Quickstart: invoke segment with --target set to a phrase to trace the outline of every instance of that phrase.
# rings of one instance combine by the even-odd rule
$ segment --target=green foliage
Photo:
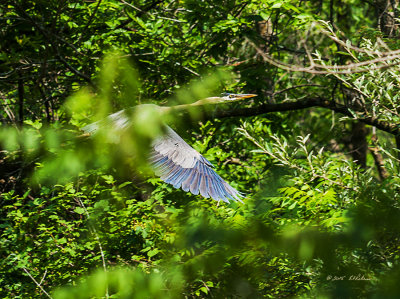
[[[399,122],[399,79],[398,57],[389,50],[399,48],[398,39],[384,28],[399,29],[383,22],[397,15],[397,10],[381,12],[377,3],[356,0],[330,1],[269,0],[255,1],[115,1],[31,1],[7,0],[0,3],[0,94],[2,108],[0,112],[0,294],[2,298],[197,298],[277,298],[281,297],[328,298],[395,298],[399,293],[399,218],[399,141],[392,138]],[[149,171],[146,159],[152,137],[161,133],[163,120],[172,125],[184,139],[214,164],[218,173],[234,187],[246,194],[245,203],[219,203],[183,192],[163,183]],[[311,99],[325,99],[332,109],[308,107],[306,111],[287,111],[255,116],[202,120],[204,114],[214,114],[211,110],[192,109],[186,117],[175,112],[163,117],[153,105],[127,111],[133,127],[122,133],[108,125],[92,138],[85,138],[80,128],[118,110],[145,103],[176,105],[215,95],[222,91],[258,93],[260,97],[222,107],[214,107],[216,111],[250,107],[255,112],[265,107]],[[365,139],[368,149],[365,166],[353,157],[358,150],[351,127],[359,121],[378,120],[377,127],[366,127]],[[259,51],[282,64],[268,64]],[[319,64],[325,73],[312,73],[313,65]]]

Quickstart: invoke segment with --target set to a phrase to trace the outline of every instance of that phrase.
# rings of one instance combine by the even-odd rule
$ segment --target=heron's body
[[[207,198],[212,198],[217,201],[222,200],[228,202],[231,200],[236,200],[241,201],[242,194],[228,184],[214,171],[213,166],[210,162],[188,144],[173,130],[169,126],[165,125],[165,133],[154,140],[152,144],[152,151],[150,154],[150,163],[154,166],[156,174],[160,176],[163,181],[192,194],[199,194]],[[106,126],[111,125],[118,129],[127,129],[130,125],[130,121],[125,109],[108,116],[105,120],[88,125],[82,129],[87,133],[91,134],[97,131],[100,126]],[[180,106],[192,106],[205,104],[225,98],[220,98],[216,97],[198,101],[196,103]],[[240,98],[252,97],[256,95],[237,95],[227,94],[228,100],[236,100],[237,98],[229,99],[233,96]],[[161,107],[154,105],[160,109],[170,109],[167,107]],[[153,104],[143,104],[147,106]]]

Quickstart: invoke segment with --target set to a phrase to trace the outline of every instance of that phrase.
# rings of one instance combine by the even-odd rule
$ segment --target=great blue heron
[[[152,143],[152,151],[150,154],[150,163],[154,166],[156,174],[160,176],[161,180],[185,191],[197,195],[199,194],[206,198],[211,198],[218,201],[222,200],[226,202],[230,200],[241,201],[242,194],[227,183],[213,170],[214,166],[197,151],[188,144],[172,129],[165,124],[165,131],[162,136],[155,138]],[[122,110],[108,116],[106,119],[87,125],[83,129],[86,133],[91,134],[97,131],[100,127],[110,125],[117,129],[125,129],[129,127],[131,123],[126,110]],[[201,100],[191,104],[174,106],[175,107],[162,107],[154,105],[164,112],[170,109],[184,109],[195,106],[235,101],[256,96],[255,94],[237,94],[225,93],[220,97],[212,97]],[[144,104],[138,106],[152,105],[150,104]]]

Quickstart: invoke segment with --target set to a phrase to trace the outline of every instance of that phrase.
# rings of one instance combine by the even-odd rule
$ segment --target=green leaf
[[[158,253],[160,252],[156,247],[155,249],[149,250],[147,253],[147,254],[150,258],[154,256]]]
[[[79,214],[84,214],[85,213],[85,209],[81,207],[77,207],[74,209],[74,213],[75,212]]]

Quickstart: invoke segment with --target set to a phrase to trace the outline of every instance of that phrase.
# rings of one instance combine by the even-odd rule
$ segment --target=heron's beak
[[[237,93],[236,98],[239,99],[249,98],[257,96],[257,94],[238,94]]]

